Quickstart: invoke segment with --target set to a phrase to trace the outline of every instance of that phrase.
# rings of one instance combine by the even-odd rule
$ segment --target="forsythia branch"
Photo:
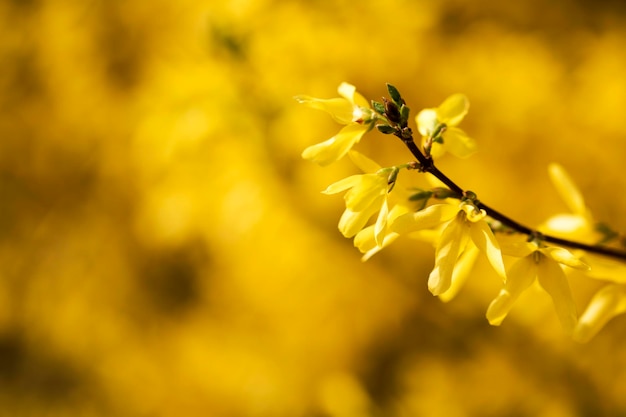
[[[587,244],[582,241],[604,242],[617,239],[622,240],[624,235],[614,231],[607,224],[595,223],[580,193],[563,168],[556,164],[549,165],[549,175],[572,213],[553,216],[538,229],[530,228],[481,202],[473,192],[463,188],[437,168],[434,161],[447,153],[460,157],[470,156],[476,149],[476,142],[458,127],[469,110],[469,100],[463,94],[455,94],[447,98],[439,107],[420,110],[415,120],[423,141],[419,147],[408,124],[410,111],[399,91],[391,85],[387,85],[390,97],[370,104],[351,84],[342,83],[339,88],[341,98],[321,99],[305,96],[295,97],[299,102],[328,113],[345,127],[334,137],[305,149],[302,156],[321,165],[328,165],[348,155],[365,174],[353,175],[330,185],[323,193],[330,194],[345,192],[346,209],[339,222],[339,229],[345,237],[353,238],[365,261],[403,235],[429,239],[435,244],[435,265],[428,278],[428,289],[443,300],[452,299],[471,270],[478,256],[483,255],[502,281],[501,290],[488,307],[486,315],[491,325],[499,325],[507,315],[520,295],[536,281],[552,299],[558,317],[564,329],[580,342],[588,341],[613,317],[626,312],[626,252],[609,246]],[[417,161],[385,168],[352,149],[373,127],[384,134],[399,137]],[[611,282],[593,297],[584,313],[579,317],[566,274],[577,269],[592,278]],[[430,174],[445,185],[410,194],[395,185],[403,170],[415,170]],[[375,223],[368,224],[375,215]]]

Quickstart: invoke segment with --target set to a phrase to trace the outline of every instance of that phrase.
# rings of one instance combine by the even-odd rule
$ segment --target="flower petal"
[[[429,289],[433,295],[437,296],[445,292],[450,288],[452,280],[452,275],[460,252],[464,247],[467,241],[467,237],[464,234],[466,227],[463,221],[457,217],[449,222],[444,229],[437,247],[436,254],[435,266],[429,277],[428,284]]]
[[[360,94],[356,91],[356,87],[344,81],[338,88],[339,94],[349,100],[353,104],[362,107],[369,108],[370,106],[368,101]]]
[[[387,198],[385,198],[382,204],[375,226],[374,230],[375,234],[375,240],[378,246],[382,246],[386,230],[387,230],[387,222],[389,211],[387,202]]]
[[[389,245],[400,236],[396,233],[389,233],[385,234],[382,244],[379,246],[375,240],[374,235],[374,225],[371,225],[358,232],[354,238],[354,245],[364,254],[361,259],[362,261],[366,261],[381,250]]]
[[[390,228],[392,231],[403,234],[406,233],[410,233],[418,230],[427,229],[437,226],[442,223],[453,218],[458,211],[458,208],[448,204],[436,204],[416,212],[412,212],[401,215],[394,220],[391,221]]]
[[[355,186],[360,183],[362,175],[353,175],[338,181],[328,186],[322,193],[330,195],[331,194],[335,194],[346,190]]]
[[[593,278],[616,282],[617,283],[626,283],[626,264],[606,257],[587,254],[584,258],[584,260],[591,268],[587,273],[587,275]]]
[[[574,339],[580,342],[586,342],[592,338],[609,320],[619,314],[626,313],[626,286],[613,284],[604,287],[596,293],[590,302],[587,308],[580,318],[573,335]]]
[[[504,279],[506,276],[502,255],[499,245],[493,233],[485,221],[482,220],[474,223],[469,223],[470,227],[470,236],[475,245],[483,252],[485,253],[490,263],[496,272]]]
[[[381,198],[386,195],[387,185],[386,177],[374,174],[362,174],[359,183],[355,185],[352,189],[348,191],[344,197],[346,202],[346,206],[356,211],[360,211],[371,205],[376,204],[379,209],[382,202]]]
[[[468,136],[464,131],[456,127],[448,127],[444,133],[443,136],[444,141],[443,146],[445,150],[460,158],[464,158],[469,156],[476,152],[477,148],[476,141]]]
[[[437,117],[440,122],[448,125],[449,126],[455,126],[459,124],[468,112],[469,108],[469,100],[464,94],[453,94],[446,99],[437,109]]]
[[[545,247],[540,249],[541,252],[555,261],[559,263],[576,269],[583,270],[588,270],[591,268],[566,249],[559,247]]]
[[[355,165],[364,172],[368,173],[372,173],[377,172],[382,167],[372,160],[361,153],[353,150],[348,152],[348,155]]]
[[[372,205],[361,211],[354,211],[347,207],[340,219],[338,226],[339,229],[344,236],[348,238],[355,236],[359,231],[363,229],[368,221],[372,216],[378,210],[380,206]]]
[[[563,327],[568,333],[572,333],[577,323],[577,314],[571,291],[566,277],[564,272],[556,261],[549,257],[542,255],[537,267],[537,274],[539,282],[544,289],[552,298],[559,319]]]
[[[575,234],[583,238],[594,236],[595,232],[587,217],[581,216],[577,214],[571,214],[559,214],[551,217],[541,226],[541,230],[546,230],[550,232],[559,234],[563,236],[570,236]]]
[[[355,144],[359,142],[361,138],[368,130],[369,126],[354,123],[356,124],[350,124],[341,129],[339,133],[332,138],[324,142],[308,147],[303,151],[302,156],[304,159],[312,161],[320,165],[325,166],[342,158]]]
[[[520,258],[525,257],[536,250],[537,250],[537,245],[531,242],[523,241],[514,241],[510,242],[506,242],[504,243],[500,242],[501,251],[504,255],[516,257]]]
[[[500,325],[512,308],[517,299],[535,280],[537,273],[537,266],[531,254],[515,262],[509,269],[504,287],[489,306],[486,315],[488,320],[491,325]]]
[[[447,302],[453,299],[458,293],[467,280],[475,264],[475,262],[480,252],[478,248],[473,244],[468,244],[465,250],[460,256],[453,271],[450,287],[446,291],[439,295],[439,299],[444,302]]]
[[[334,120],[341,124],[346,125],[353,122],[353,112],[354,110],[353,105],[350,101],[343,98],[321,99],[303,95],[293,97],[299,102],[313,108],[327,112]]]
[[[550,177],[557,191],[572,213],[585,217],[588,215],[588,211],[581,193],[565,170],[561,165],[555,163],[551,163],[548,168]]]
[[[371,225],[358,232],[354,239],[354,244],[364,255],[361,260],[365,261],[385,247],[392,243],[400,235],[394,232],[387,231],[385,235],[381,246],[378,246],[374,236],[374,229],[375,225]],[[401,215],[405,214],[409,209],[407,206],[396,204],[390,211],[386,222],[391,222]]]
[[[436,109],[424,109],[417,114],[416,118],[416,122],[418,126],[418,130],[422,136],[429,136],[435,129],[438,123]]]

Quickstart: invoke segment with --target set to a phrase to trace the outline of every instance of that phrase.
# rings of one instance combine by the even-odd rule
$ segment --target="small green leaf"
[[[372,100],[372,106],[377,113],[383,115],[384,115],[385,111],[385,108],[383,104],[379,102]]]
[[[403,100],[397,88],[390,84],[387,84],[387,88],[391,98],[393,102],[399,105],[403,104]]]
[[[393,127],[389,125],[384,124],[382,125],[377,125],[376,127],[381,133],[386,134],[392,134],[396,132],[396,128]]]

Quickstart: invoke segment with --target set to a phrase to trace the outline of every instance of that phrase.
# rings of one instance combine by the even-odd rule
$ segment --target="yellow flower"
[[[356,88],[352,85],[344,82],[339,86],[338,91],[342,98],[320,99],[307,96],[295,96],[296,100],[313,108],[325,111],[331,115],[338,123],[346,125],[337,135],[321,143],[306,148],[302,154],[303,158],[317,163],[323,166],[327,165],[340,159],[347,154],[354,145],[359,142],[363,135],[374,126],[375,114],[367,101],[363,96],[356,92]]]
[[[495,271],[501,276],[505,277],[505,270],[499,245],[489,226],[485,220],[486,214],[484,210],[478,210],[473,204],[462,202],[456,216],[445,225],[437,244],[435,258],[435,266],[429,277],[428,286],[433,295],[442,295],[451,288],[455,267],[461,255],[466,249],[469,244],[475,245],[480,251],[484,253]]]
[[[356,165],[367,171],[374,169],[375,173],[353,175],[330,185],[323,193],[328,194],[334,194],[348,190],[344,197],[346,204],[346,209],[342,215],[338,227],[342,234],[346,237],[353,237],[363,228],[374,214],[380,211],[375,227],[377,233],[381,239],[386,226],[388,212],[387,203],[389,170],[381,169],[375,162],[352,150],[349,155]]]
[[[586,205],[582,194],[562,166],[552,163],[549,167],[549,175],[557,191],[571,213],[562,213],[551,217],[538,228],[541,232],[568,239],[576,240],[592,244],[599,241],[603,236],[595,229],[595,222],[590,210]],[[606,257],[581,252],[581,257],[591,268],[587,271],[587,275],[593,278],[613,281],[619,283],[626,283],[626,264]]]
[[[550,217],[544,224],[539,227],[540,231],[565,238],[573,239],[590,242],[595,242],[601,237],[595,230],[594,225],[594,221],[590,211],[585,204],[582,194],[562,166],[555,163],[551,163],[548,168],[549,174],[555,188],[571,213],[563,213]]]
[[[448,204],[436,204],[421,210],[414,212],[405,203],[395,204],[389,212],[386,220],[387,226],[382,237],[378,235],[376,224],[367,227],[363,229],[355,236],[354,245],[365,255],[361,258],[364,262],[397,239],[400,235],[407,234],[414,236],[421,232],[431,232],[436,233],[436,230],[427,230],[438,226],[454,217],[458,209]]]
[[[626,313],[626,285],[612,284],[604,287],[595,294],[587,308],[580,318],[573,335],[574,339],[580,342],[586,342],[592,338],[608,321],[617,315]]]
[[[448,204],[436,204],[419,211],[404,214],[399,216],[391,223],[389,228],[392,233],[406,234],[442,226],[442,230],[436,244],[435,266],[429,277],[428,286],[433,295],[440,296],[452,289],[444,298],[448,301],[458,290],[458,285],[452,286],[455,275],[459,280],[459,285],[466,272],[464,267],[455,272],[455,266],[460,262],[464,264],[475,259],[474,246],[484,253],[498,274],[504,277],[505,271],[499,246],[489,226],[485,220],[486,213],[482,210],[477,210],[475,206],[464,201],[458,207]]]
[[[566,331],[572,332],[577,322],[577,316],[576,309],[568,282],[564,272],[560,265],[583,270],[590,268],[567,250],[559,247],[540,246],[531,242],[523,242],[523,243],[505,248],[505,254],[520,257],[509,269],[504,287],[490,305],[486,314],[490,324],[497,325],[501,323],[512,308],[517,298],[537,280],[542,287],[551,297],[559,319]]]
[[[357,233],[354,239],[354,245],[364,254],[361,261],[366,261],[381,250],[389,245],[401,235],[396,232],[387,230],[381,238],[380,234],[377,238],[376,228],[376,224],[366,227]],[[387,224],[392,224],[400,216],[404,214],[408,211],[408,207],[397,204],[390,210],[386,220]]]
[[[476,149],[476,142],[457,126],[463,120],[469,109],[469,101],[465,95],[461,94],[454,94],[447,98],[439,107],[435,108],[424,109],[416,116],[416,120],[419,131],[425,141],[438,129],[440,125],[445,124],[446,128],[442,135],[443,143],[432,143],[431,155],[436,158],[442,156],[446,151],[458,157],[466,157],[472,154]]]
[[[468,245],[467,249],[461,254],[455,266],[451,279],[451,284],[449,288],[438,296],[441,301],[448,302],[452,300],[458,293],[469,277],[472,271],[479,254],[481,253],[477,246],[473,245]]]

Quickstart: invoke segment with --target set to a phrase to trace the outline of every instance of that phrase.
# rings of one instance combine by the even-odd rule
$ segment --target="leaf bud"
[[[388,101],[385,97],[383,100],[385,110],[385,114],[389,121],[393,122],[394,123],[401,123],[402,119],[398,106],[393,102]]]
[[[376,127],[381,133],[386,134],[392,134],[396,132],[396,128],[393,127],[389,125],[383,124],[379,125],[376,126]]]

